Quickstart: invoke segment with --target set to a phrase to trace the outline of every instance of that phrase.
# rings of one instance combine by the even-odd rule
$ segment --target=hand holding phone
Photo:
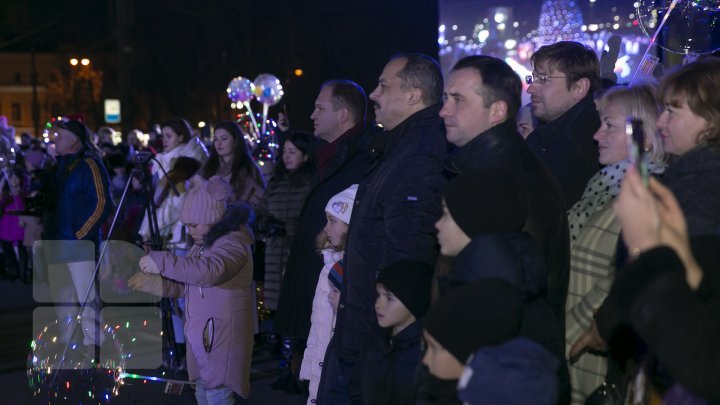
[[[648,161],[649,157],[645,150],[645,135],[642,120],[629,116],[626,122],[626,129],[628,152],[628,158],[632,164],[636,167],[637,171],[640,175],[644,186],[648,187],[648,178],[649,174],[648,165]]]

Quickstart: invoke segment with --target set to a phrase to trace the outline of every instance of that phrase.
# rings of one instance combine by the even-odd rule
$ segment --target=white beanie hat
[[[328,202],[326,206],[325,211],[339,219],[346,224],[349,224],[353,208],[358,185],[356,183],[332,197]]]
[[[185,194],[181,208],[181,221],[185,224],[200,224],[211,225],[219,222],[226,210],[226,202],[232,192],[231,186],[219,176],[213,176],[207,181],[193,188]]]

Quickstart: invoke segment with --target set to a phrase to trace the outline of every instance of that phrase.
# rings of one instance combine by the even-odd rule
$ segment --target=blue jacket
[[[94,242],[96,250],[100,241],[101,227],[112,210],[112,202],[109,192],[109,177],[100,159],[83,152],[75,154],[60,156],[56,165],[47,175],[45,184],[49,207],[44,211],[43,222],[43,239],[50,241],[54,240],[71,241],[84,240]],[[64,262],[94,260],[95,251],[87,252],[83,249],[72,248],[68,249],[57,248],[47,258],[54,262]]]

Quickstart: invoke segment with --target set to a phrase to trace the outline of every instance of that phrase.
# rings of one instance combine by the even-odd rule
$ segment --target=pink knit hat
[[[219,222],[226,210],[226,202],[232,192],[231,186],[219,176],[213,176],[206,182],[204,182],[187,192],[183,200],[181,211],[181,221],[185,224],[202,224],[211,225]]]

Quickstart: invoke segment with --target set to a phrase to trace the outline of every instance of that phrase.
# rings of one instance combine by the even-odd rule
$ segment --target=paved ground
[[[38,403],[31,394],[28,386],[25,369],[25,362],[30,349],[29,344],[32,334],[32,311],[37,305],[33,299],[31,286],[22,284],[18,281],[0,281],[0,393],[0,404],[27,404]],[[253,357],[252,382],[251,398],[241,403],[252,404],[280,404],[297,405],[304,404],[306,400],[302,395],[289,395],[281,391],[273,391],[269,385],[277,378],[279,362],[268,350],[257,350]],[[195,404],[194,392],[187,386],[181,395],[164,394],[164,383],[139,380],[126,380],[126,384],[120,389],[120,395],[111,403],[124,405],[135,404],[162,405],[167,404]],[[143,373],[160,373],[154,369]]]

